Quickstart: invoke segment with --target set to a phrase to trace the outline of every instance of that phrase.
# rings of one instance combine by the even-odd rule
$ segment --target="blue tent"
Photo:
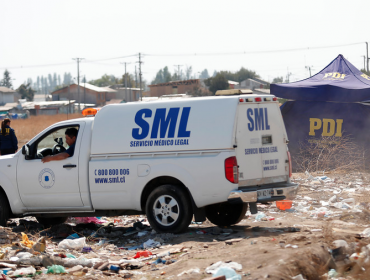
[[[290,99],[281,106],[281,109],[289,140],[290,140],[289,147],[293,158],[298,155],[299,151],[305,143],[311,143],[317,139],[324,137],[348,137],[363,151],[366,158],[370,162],[370,153],[366,152],[370,137],[370,103],[366,102],[370,100],[370,77],[360,71],[341,55],[340,55],[330,63],[330,64],[317,74],[307,79],[300,81],[287,84],[271,84],[271,93],[281,98]]]
[[[315,101],[353,102],[360,102],[370,99],[370,77],[360,71],[341,55],[340,55],[330,63],[330,64],[317,74],[307,79],[300,81],[287,84],[271,84],[271,93],[279,97],[283,98],[296,100]]]

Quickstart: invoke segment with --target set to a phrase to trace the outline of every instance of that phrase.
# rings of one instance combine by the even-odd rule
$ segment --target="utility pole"
[[[180,66],[184,66],[182,65],[173,65],[178,67],[178,80],[182,80],[180,78]]]
[[[78,112],[80,113],[81,111],[80,102],[81,104],[80,99],[80,94],[79,79],[79,63],[85,58],[74,58],[72,59],[77,61],[77,70],[78,70],[77,72],[78,76],[77,74],[78,84],[78,105],[79,103],[78,108]]]
[[[127,87],[127,79],[126,68],[126,64],[131,64],[129,63],[123,62],[120,64],[124,64],[125,66],[125,81],[124,79],[125,87],[125,95],[126,99],[128,99],[127,96],[128,98]],[[131,98],[130,99],[131,101]]]
[[[368,42],[364,42],[366,43],[366,56],[367,60],[366,58],[367,66],[367,72],[369,72],[369,63],[368,48]]]
[[[361,57],[365,58],[364,59],[364,69],[363,67],[364,71],[366,69],[365,66],[366,68],[365,64],[366,56],[365,55]]]
[[[309,70],[309,74],[311,78],[311,67],[313,66],[306,66],[305,68]],[[289,81],[289,78],[288,79]]]
[[[137,75],[136,64],[135,67],[135,87],[137,88],[138,83],[137,82]]]
[[[140,99],[142,102],[142,78],[141,65],[143,62],[141,60],[141,53],[139,53],[139,62],[138,60],[139,66],[139,74],[140,90]]]
[[[84,74],[84,110],[86,107],[86,78]]]

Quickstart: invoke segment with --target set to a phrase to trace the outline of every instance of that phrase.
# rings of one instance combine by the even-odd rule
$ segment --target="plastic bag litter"
[[[228,267],[233,269],[237,271],[241,271],[242,269],[242,265],[235,262],[232,262],[226,263],[222,261],[219,261],[210,266],[205,269],[205,272],[211,274],[215,273],[218,268],[223,267]]]
[[[59,265],[53,265],[48,267],[47,274],[57,274],[66,273],[65,268],[63,266]]]
[[[225,276],[227,280],[239,280],[241,279],[241,275],[237,274],[234,269],[233,269],[229,267],[220,267],[211,275],[214,277],[221,276]]]
[[[58,245],[58,248],[63,249],[82,249],[85,245],[86,247],[86,238],[84,237],[76,239],[65,239],[61,241]]]
[[[159,242],[157,242],[151,239],[147,240],[147,241],[143,243],[143,247],[144,249],[149,248],[157,247],[161,245],[161,243]]]
[[[263,213],[261,212],[257,214],[255,218],[256,221],[260,221],[267,216]]]
[[[35,275],[36,271],[36,269],[34,267],[30,266],[31,267],[27,267],[16,270],[14,272],[12,275],[12,276],[16,276],[31,275]]]
[[[361,234],[361,236],[366,237],[370,237],[370,228],[366,228]]]
[[[65,259],[64,260],[64,266],[67,267],[73,267],[79,265],[83,266],[84,267],[92,267],[94,264],[94,259],[78,258],[79,259],[67,258]]]

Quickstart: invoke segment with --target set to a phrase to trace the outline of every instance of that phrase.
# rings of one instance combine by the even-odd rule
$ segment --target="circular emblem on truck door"
[[[49,189],[54,185],[55,181],[55,176],[52,170],[48,168],[46,168],[42,170],[39,175],[39,182],[42,187],[46,189]]]

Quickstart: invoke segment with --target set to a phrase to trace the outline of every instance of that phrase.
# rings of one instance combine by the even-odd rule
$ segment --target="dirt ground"
[[[293,174],[293,181],[300,184],[299,194],[291,209],[283,211],[279,210],[274,203],[258,206],[259,214],[265,214],[261,221],[256,221],[257,215],[252,215],[248,212],[244,219],[237,225],[226,228],[219,228],[207,221],[201,224],[192,224],[186,232],[177,235],[152,233],[140,238],[135,234],[120,237],[97,249],[94,245],[96,241],[88,243],[98,255],[102,254],[113,262],[123,259],[131,259],[139,250],[128,250],[126,249],[151,238],[158,237],[161,243],[159,248],[148,249],[154,254],[172,253],[162,259],[168,260],[166,264],[152,264],[157,258],[140,260],[144,265],[137,269],[128,270],[126,275],[111,272],[97,273],[90,267],[84,276],[39,274],[35,279],[110,279],[126,277],[133,279],[204,279],[211,278],[213,274],[206,274],[205,269],[211,265],[220,261],[227,263],[235,262],[243,266],[237,273],[244,279],[289,279],[300,274],[305,279],[328,279],[327,272],[332,268],[343,275],[332,279],[370,279],[365,268],[348,261],[335,262],[329,250],[335,248],[332,242],[336,240],[345,240],[353,249],[350,255],[357,249],[370,243],[370,238],[360,234],[369,226],[370,215],[369,208],[370,198],[368,194],[370,174],[358,173],[313,175],[322,178],[314,179],[307,174]],[[56,247],[59,241],[54,239],[47,244],[49,252],[60,253]],[[131,227],[135,217],[122,216],[115,219],[131,219],[131,223],[124,227]],[[354,199],[343,206],[333,203],[347,201],[349,197]],[[137,217],[136,221],[140,220],[143,216]]]

